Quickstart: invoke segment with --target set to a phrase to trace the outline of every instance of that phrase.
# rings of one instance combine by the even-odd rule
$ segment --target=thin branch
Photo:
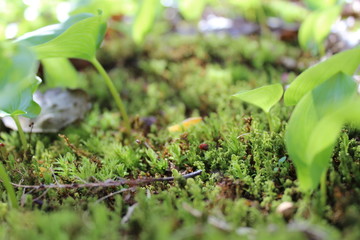
[[[98,203],[117,194],[122,193],[128,191],[135,191],[135,187],[130,187],[132,188],[124,188],[118,191],[114,192],[111,193],[97,200],[96,203]]]
[[[150,183],[155,182],[166,182],[175,180],[175,178],[173,177],[164,177],[162,178],[148,178],[132,180],[122,179],[118,181],[111,181],[91,183],[77,184],[78,183],[68,184],[51,184],[47,185],[43,184],[39,185],[25,185],[21,184],[11,183],[14,187],[21,188],[34,189],[38,190],[45,189],[55,189],[73,188],[71,189],[78,188],[84,188],[107,187],[112,187],[126,185],[138,185]],[[197,171],[187,174],[181,176],[186,179],[188,178],[192,178],[201,174],[203,170],[197,170]]]
[[[136,203],[134,204],[128,208],[128,210],[125,216],[122,218],[121,223],[122,224],[123,224],[127,223],[130,219],[130,218],[132,215],[135,209],[138,205],[138,203]]]

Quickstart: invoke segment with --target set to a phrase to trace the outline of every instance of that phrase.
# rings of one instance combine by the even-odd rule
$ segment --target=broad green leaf
[[[338,73],[326,81],[304,96],[295,108],[288,124],[285,136],[285,142],[287,150],[291,158],[295,165],[300,187],[303,191],[312,190],[318,186],[322,174],[327,168],[329,164],[335,142],[344,123],[348,122],[352,119],[360,119],[360,110],[352,111],[348,110],[352,108],[359,108],[359,100],[356,91],[356,84],[352,78],[342,73]]]
[[[80,14],[70,17],[69,19],[62,23],[50,25],[41,28],[31,32],[26,33],[17,39],[16,38],[16,42],[24,43],[28,45],[29,46],[34,46],[38,45],[43,44],[57,37],[63,33],[70,27],[74,24],[80,21],[94,16],[93,14],[85,13],[84,14]]]
[[[180,0],[179,5],[179,10],[186,20],[197,20],[201,18],[202,14],[206,4],[207,0],[195,0],[197,1],[189,0]]]
[[[46,58],[41,61],[43,66],[46,85],[51,88],[58,87],[63,87],[76,88],[77,86],[78,75],[76,70],[69,60],[65,58]]]
[[[28,48],[20,44],[14,44],[12,43],[4,42],[0,44],[0,117],[19,115],[23,115],[26,117],[35,117],[40,112],[40,108],[33,100],[33,94],[41,81],[41,80],[35,77],[38,65],[35,54]]]
[[[299,34],[298,36],[300,45],[304,49],[309,49],[315,52],[315,53],[323,51],[323,42],[329,33],[330,33],[331,27],[336,20],[340,17],[341,6],[334,6],[329,8],[328,8],[311,13],[305,20],[301,26],[299,30]]]
[[[19,42],[23,42],[30,45],[36,53],[39,59],[50,58],[77,58],[90,61],[95,58],[95,54],[97,49],[100,45],[104,35],[105,29],[105,25],[102,23],[100,15],[96,16],[89,14],[80,14],[72,17],[63,23],[45,27],[24,35],[17,40]]]
[[[160,0],[144,0],[139,4],[139,8],[132,28],[132,37],[136,44],[140,45],[141,44],[142,44],[147,33],[150,31],[154,24],[157,10],[160,4]]]
[[[282,84],[274,84],[266,86],[265,86],[255,89],[246,91],[242,91],[233,95],[235,97],[241,100],[257,106],[261,108],[264,112],[269,113],[270,109],[281,99],[283,93],[283,89],[281,85]]]
[[[22,87],[18,85],[10,85],[11,97],[11,102],[7,102],[7,104],[1,104],[0,113],[0,118],[8,116],[23,115],[24,117],[33,118],[39,114],[41,110],[40,106],[35,102],[33,100],[33,95],[41,81],[40,78],[34,78],[32,79],[25,79],[27,88]],[[5,94],[4,96],[8,97],[10,94]],[[3,95],[0,97],[2,100]]]
[[[349,75],[353,75],[360,63],[360,48],[356,48],[354,49],[348,50],[337,54],[328,59],[313,66],[308,69],[301,74],[296,78],[285,92],[284,97],[284,101],[286,105],[293,105],[297,104],[302,97],[317,86],[325,81],[338,72],[343,72]]]

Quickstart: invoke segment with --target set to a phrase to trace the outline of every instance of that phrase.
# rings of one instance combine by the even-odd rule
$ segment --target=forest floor
[[[327,205],[321,202],[319,190],[315,191],[309,199],[303,196],[299,190],[294,166],[284,147],[284,133],[292,108],[285,107],[282,102],[271,111],[277,118],[276,131],[270,132],[265,114],[259,109],[231,97],[235,93],[272,83],[288,84],[303,70],[317,60],[306,55],[296,46],[271,37],[259,39],[255,36],[235,38],[223,36],[191,36],[169,35],[162,38],[149,38],[141,52],[128,40],[107,39],[98,56],[118,88],[131,118],[132,128],[131,137],[124,132],[120,116],[104,82],[91,66],[83,62],[74,62],[80,72],[78,86],[88,92],[93,106],[83,121],[69,126],[57,133],[47,134],[37,133],[27,134],[31,148],[24,154],[17,132],[1,127],[0,140],[4,165],[13,183],[33,186],[15,188],[17,197],[23,209],[19,210],[9,208],[4,187],[0,187],[2,203],[0,203],[0,239],[211,239],[325,239],[360,239],[360,141],[356,130],[344,128],[333,153],[333,160],[327,174]],[[202,117],[202,122],[180,131],[169,131],[169,127],[193,117]],[[47,188],[51,184],[70,184],[65,188]]]

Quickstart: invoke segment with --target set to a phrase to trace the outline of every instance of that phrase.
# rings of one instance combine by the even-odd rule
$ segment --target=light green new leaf
[[[90,61],[94,59],[97,48],[99,47],[103,38],[105,31],[105,25],[101,20],[101,15],[95,16],[91,14],[81,14],[73,16],[63,23],[49,26],[42,28],[30,33],[28,33],[16,40],[19,42],[23,42],[31,46],[36,53],[39,59],[50,58],[77,58]]]
[[[51,88],[58,87],[65,87],[76,88],[77,86],[78,75],[76,70],[69,60],[65,58],[46,58],[41,61],[43,66],[46,85]]]
[[[350,108],[354,108],[358,102],[358,97],[356,94],[356,85],[352,78],[342,73],[338,73],[326,81],[304,96],[295,108],[288,124],[285,136],[285,143],[288,152],[295,165],[301,189],[304,191],[312,190],[318,186],[322,174],[327,168],[329,164],[335,142],[344,123],[354,119],[360,118],[360,111],[349,111]]]
[[[317,86],[325,81],[335,74],[341,71],[349,75],[353,75],[360,63],[360,48],[357,48],[349,50],[337,54],[328,59],[313,66],[308,69],[301,74],[293,81],[289,87],[285,92],[284,97],[284,101],[286,105],[293,105],[297,104],[302,97]]]
[[[327,8],[333,6],[339,2],[343,2],[345,1],[333,0],[304,0],[305,4],[311,8],[313,10],[315,10]]]
[[[304,49],[308,49],[312,50],[316,53],[323,50],[323,42],[329,33],[333,24],[340,16],[341,6],[334,6],[329,8],[328,8],[311,13],[305,20],[302,24],[299,30],[299,35],[298,35],[300,46]]]
[[[271,85],[265,86],[251,90],[246,91],[242,91],[233,95],[235,97],[241,100],[257,106],[261,108],[264,112],[269,113],[270,109],[281,99],[283,93],[283,89],[281,84],[273,84]]]
[[[197,20],[201,18],[202,14],[206,4],[207,0],[195,0],[197,1],[189,0],[180,0],[179,5],[179,10],[186,20]]]
[[[40,107],[33,100],[33,94],[41,81],[41,80],[35,77],[38,65],[35,54],[28,48],[22,45],[4,42],[0,44],[0,118],[7,116],[23,115],[31,118],[36,116],[40,111]]]
[[[140,45],[141,44],[142,44],[147,33],[150,31],[154,24],[157,10],[160,5],[160,0],[144,0],[139,4],[139,8],[135,19],[133,24],[132,31],[132,37],[136,44]]]

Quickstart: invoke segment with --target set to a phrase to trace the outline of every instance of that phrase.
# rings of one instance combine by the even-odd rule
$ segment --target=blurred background
[[[185,35],[198,34],[204,35],[214,33],[218,35],[230,35],[235,37],[243,35],[261,35],[272,34],[281,40],[291,42],[295,44],[299,43],[302,48],[309,51],[314,55],[324,55],[327,49],[336,52],[348,48],[354,47],[360,39],[358,30],[360,9],[360,1],[341,0],[343,1],[329,0],[199,0],[194,1],[188,0],[74,0],[68,1],[58,0],[0,0],[0,39],[13,39],[25,33],[47,25],[65,21],[70,15],[86,12],[97,14],[100,10],[108,25],[107,38],[116,37],[131,37],[136,45],[141,45],[150,36],[174,33]]]

